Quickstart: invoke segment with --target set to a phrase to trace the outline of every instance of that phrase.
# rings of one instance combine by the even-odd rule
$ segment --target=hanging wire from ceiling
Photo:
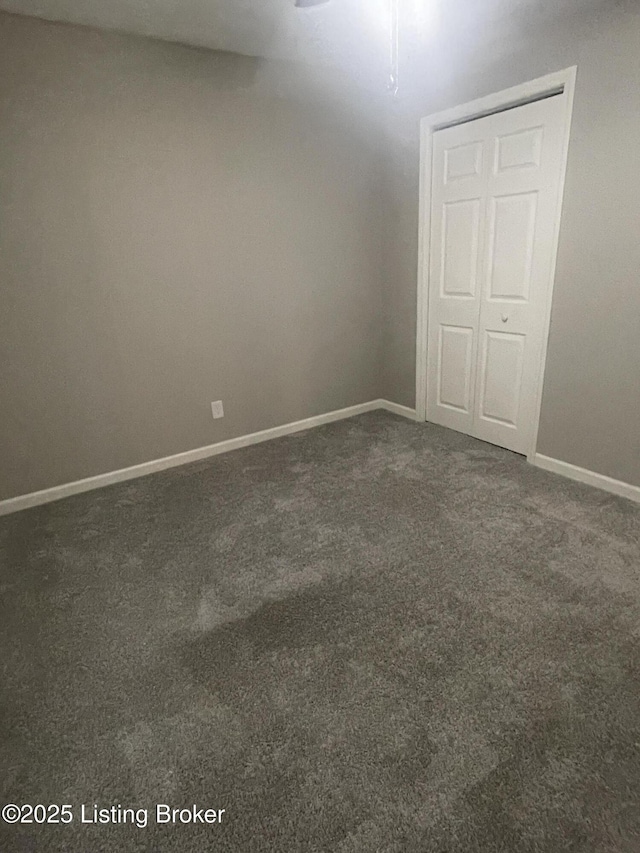
[[[400,6],[401,0],[386,0],[389,4],[389,75],[387,87],[393,97],[397,96],[399,91],[399,52],[400,30]],[[312,8],[318,6],[324,5],[330,0],[294,0],[294,4],[296,8]]]
[[[390,67],[388,89],[392,96],[397,96],[399,89],[399,41],[400,19],[400,0],[389,0],[390,6],[390,21],[389,36],[390,40],[389,49],[389,59]]]

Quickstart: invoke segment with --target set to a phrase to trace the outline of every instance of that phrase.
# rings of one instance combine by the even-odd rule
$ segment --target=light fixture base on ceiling
[[[295,0],[295,8],[310,8],[318,6],[327,4],[330,0]]]

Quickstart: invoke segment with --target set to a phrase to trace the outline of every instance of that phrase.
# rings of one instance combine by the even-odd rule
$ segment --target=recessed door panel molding
[[[482,357],[482,382],[478,413],[480,418],[496,422],[514,430],[517,429],[526,337],[522,334],[515,334],[491,331],[486,331],[484,339]]]
[[[503,172],[511,169],[536,168],[540,166],[544,130],[543,127],[535,127],[496,137],[495,148],[494,169],[495,173]]]
[[[534,458],[559,228],[575,70],[569,70],[423,120],[423,152],[429,152],[429,162],[422,159],[421,222],[429,231],[421,235],[421,246],[429,253],[423,258],[419,283],[419,313],[417,351],[417,409],[426,419]]]
[[[439,367],[437,391],[438,405],[457,410],[465,414],[470,414],[471,367],[473,336],[473,328],[443,325],[440,328],[438,349],[439,353],[438,362]]]
[[[490,199],[488,280],[487,297],[493,299],[524,301],[529,300],[535,234],[538,191],[499,196],[494,196]]]
[[[428,292],[430,301],[427,369],[431,394],[429,400],[430,420],[464,431],[471,428],[474,416],[473,399],[475,393],[478,338],[476,334],[480,302],[483,242],[482,237],[487,209],[484,189],[487,145],[485,139],[472,127],[460,129],[450,143],[445,135],[439,136],[434,150],[433,207],[429,277],[433,285]]]
[[[480,200],[476,198],[444,203],[442,210],[442,254],[441,297],[474,298],[476,291],[479,236]]]
[[[448,184],[466,178],[479,176],[481,172],[483,143],[478,141],[457,146],[444,150],[444,183]]]

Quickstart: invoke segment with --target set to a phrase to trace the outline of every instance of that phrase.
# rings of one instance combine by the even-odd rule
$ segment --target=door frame
[[[533,462],[536,452],[555,275],[573,107],[577,69],[576,65],[565,69],[420,119],[419,237],[417,299],[416,362],[416,419],[426,422],[427,398],[427,345],[430,254],[433,134],[437,131],[548,97],[554,95],[564,99],[564,119],[559,190],[553,232],[552,257],[549,272],[550,279],[544,313],[543,350],[535,386],[535,418],[527,460]]]

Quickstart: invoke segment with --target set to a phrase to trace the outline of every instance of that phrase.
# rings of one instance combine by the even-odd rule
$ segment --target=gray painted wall
[[[376,398],[379,392],[381,261],[380,163],[368,117],[358,110],[345,87],[327,75],[309,80],[274,63],[0,14],[0,499],[98,474]],[[226,418],[212,421],[209,401],[223,399]]]
[[[538,452],[640,486],[640,6],[631,2],[610,5],[605,9],[540,30],[496,38],[488,48],[474,41],[472,34],[440,44],[405,61],[401,83],[405,91],[391,118],[388,181],[389,234],[384,299],[384,372],[382,396],[413,407],[415,399],[415,317],[418,215],[418,118],[577,63],[578,76],[544,390]]]

